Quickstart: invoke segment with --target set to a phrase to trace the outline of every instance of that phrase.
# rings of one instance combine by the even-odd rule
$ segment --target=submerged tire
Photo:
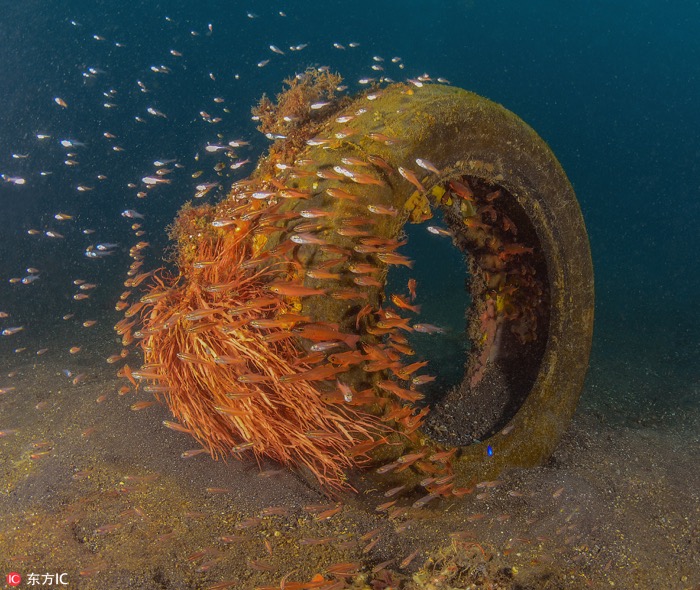
[[[172,229],[178,274],[159,273],[148,294],[130,309],[119,327],[129,339],[133,313],[140,311],[143,325],[137,333],[147,366],[135,377],[155,382],[148,387],[163,394],[179,424],[215,456],[249,452],[307,470],[327,489],[350,489],[347,471],[373,460],[392,459],[376,472],[404,475],[415,489],[423,487],[430,493],[413,505],[419,506],[437,496],[466,493],[453,488],[452,475],[464,484],[491,478],[505,468],[533,466],[550,456],[575,410],[587,368],[593,325],[593,273],[586,230],[572,187],[550,149],[528,125],[503,107],[464,90],[430,84],[419,88],[398,84],[354,98],[333,99],[340,78],[313,70],[291,81],[275,103],[264,97],[256,111],[262,131],[277,139],[249,179],[234,183],[227,198],[217,203],[183,207]],[[426,222],[439,209],[449,229],[439,229],[468,260],[455,271],[464,273],[471,302],[464,339],[464,369],[459,387],[428,389],[432,375],[417,373],[426,363],[413,361],[414,352],[406,335],[415,331],[440,332],[440,328],[418,322],[403,309],[417,312],[406,296],[387,294],[387,274],[392,265],[412,266],[402,248],[405,224]],[[484,422],[476,433],[465,421],[468,414]],[[430,372],[440,371],[439,359],[430,359]]]
[[[384,216],[375,226],[374,235],[395,239],[410,218],[415,222],[427,216],[430,206],[437,206],[434,199],[417,198],[415,186],[390,170],[418,170],[427,195],[440,194],[433,190],[457,179],[501,192],[499,211],[519,220],[524,250],[534,250],[531,266],[536,269],[544,291],[532,305],[540,305],[538,334],[523,354],[511,355],[509,376],[526,375],[526,391],[518,393],[516,403],[492,435],[479,442],[463,446],[453,466],[460,480],[467,481],[492,477],[504,468],[534,466],[550,456],[576,409],[587,368],[592,336],[594,303],[593,272],[587,233],[574,191],[556,157],[534,130],[507,109],[477,95],[457,88],[429,84],[417,89],[396,84],[373,95],[358,98],[317,127],[317,138],[352,137],[346,141],[305,146],[294,156],[309,175],[298,175],[295,187],[315,195],[311,200],[297,201],[289,206],[295,210],[317,207],[333,210],[338,216],[351,211],[352,203],[328,197],[324,189],[347,186],[343,181],[317,175],[319,170],[332,170],[344,157],[367,159],[371,154],[388,166],[374,167],[385,183],[379,185],[359,183],[351,186],[369,202],[403,212],[396,217]],[[307,298],[303,304],[303,312],[349,327],[347,304],[327,298]],[[308,246],[300,257],[303,263],[324,261],[324,254],[316,247]],[[416,165],[416,157],[433,163],[440,174],[427,174]],[[371,293],[370,300],[378,306],[384,296],[380,288]],[[481,310],[478,299],[485,287],[472,287],[476,308]],[[471,331],[478,334],[478,320],[473,315]],[[459,235],[459,222],[449,225]],[[466,251],[474,240],[465,239]],[[273,239],[267,248],[280,242]]]

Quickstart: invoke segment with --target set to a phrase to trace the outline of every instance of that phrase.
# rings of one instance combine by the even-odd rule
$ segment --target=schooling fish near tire
[[[426,489],[431,497],[459,494],[454,485],[491,478],[504,468],[533,466],[550,455],[575,410],[588,363],[593,323],[593,273],[587,235],[572,187],[550,149],[529,126],[508,110],[470,92],[446,86],[397,84],[350,98],[335,98],[338,76],[312,71],[292,81],[275,103],[265,97],[254,111],[262,132],[277,139],[249,179],[234,183],[225,199],[215,205],[184,206],[170,233],[176,244],[177,274],[157,273],[119,327],[126,341],[133,339],[143,351],[145,368],[134,373],[164,397],[181,428],[196,438],[213,456],[252,454],[310,470],[325,489],[351,488],[347,470],[375,461],[388,461],[386,470],[410,478],[433,477]],[[428,411],[421,388],[442,368],[433,361],[415,368],[411,340],[416,331],[431,332],[409,300],[413,295],[386,292],[386,276],[393,266],[412,267],[412,259],[405,255],[404,225],[429,221],[437,211],[448,227],[429,230],[448,240],[468,258],[472,307],[468,317],[469,351],[461,384],[450,394],[453,403],[466,393],[478,397],[498,375],[508,384],[505,408],[485,429],[487,437],[449,452],[455,441],[435,440],[434,429],[423,429]],[[128,319],[138,312],[138,326]]]

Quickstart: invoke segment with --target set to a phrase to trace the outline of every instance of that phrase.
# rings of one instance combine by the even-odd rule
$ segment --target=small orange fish
[[[191,430],[177,423],[167,420],[163,420],[163,425],[169,428],[169,429],[181,432],[188,434],[192,434]]]
[[[321,238],[309,232],[300,232],[292,235],[289,239],[293,242],[297,244],[304,245],[326,245],[330,243],[328,239]],[[298,229],[299,225],[298,227],[294,229]]]
[[[249,441],[250,442],[245,442],[234,446],[233,448],[232,446],[231,452],[235,454],[238,454],[251,449],[254,447],[254,443]]]
[[[127,363],[118,371],[117,375],[121,377],[126,377],[133,386],[138,389],[138,384],[135,379],[135,375],[132,373],[131,369]],[[142,378],[152,378],[157,380],[160,379],[164,379],[161,375],[156,373],[155,377],[147,376],[149,377],[142,376]]]
[[[408,380],[409,376],[413,373],[421,368],[425,367],[428,363],[428,361],[422,361],[420,362],[416,362],[401,368],[396,372],[401,379]]]
[[[352,254],[352,253],[349,249],[331,244],[330,245],[320,246],[319,249],[325,253],[332,254],[336,254],[340,256],[345,258],[349,258]]]
[[[356,347],[360,339],[359,335],[346,333],[338,331],[335,327],[321,324],[307,324],[294,330],[295,333],[302,337],[315,342],[321,342],[335,340],[339,340],[345,343],[348,347],[352,348]]]
[[[312,219],[313,220],[304,221],[294,226],[293,231],[298,234],[308,233],[313,235],[313,232],[318,232],[328,228],[327,226],[317,221]]]
[[[376,237],[370,236],[359,240],[361,244],[370,246],[380,248],[380,251],[385,251],[387,252],[396,250],[399,247],[407,244],[407,240],[402,241],[380,237]]]
[[[330,180],[342,180],[346,178],[344,175],[332,169],[328,168],[324,168],[317,170],[316,175],[320,178]]]
[[[131,409],[135,411],[138,411],[152,406],[157,402],[153,401],[142,401],[132,404]]]
[[[181,456],[183,458],[189,458],[201,454],[209,452],[205,449],[192,449],[194,450],[189,450],[182,453]]]
[[[376,574],[385,569],[395,560],[391,559],[376,565],[372,570],[372,574]]]
[[[517,228],[511,219],[503,215],[501,221],[504,231],[517,235]]]
[[[421,323],[419,324],[414,324],[413,329],[418,332],[423,333],[431,334],[444,333],[446,329],[430,324]]]
[[[260,512],[264,516],[280,516],[284,517],[289,515],[289,509],[285,506],[273,506],[265,508]]]
[[[420,452],[412,453],[401,456],[397,460],[397,462],[404,465],[410,465],[421,459],[427,455],[427,451]]]
[[[168,385],[147,385],[142,389],[147,393],[169,393],[173,388]]]
[[[361,319],[370,315],[373,308],[371,304],[367,304],[357,313],[356,322],[356,330],[359,330],[360,324]]]
[[[476,513],[478,514],[474,514],[467,517],[466,520],[470,522],[474,522],[481,519],[485,518],[486,514],[482,513]]]
[[[421,549],[419,548],[414,551],[405,558],[399,565],[399,569],[406,569],[419,553],[420,553]]]
[[[122,319],[114,326],[114,330],[120,335],[124,334],[133,327],[135,326],[136,320],[130,321],[132,322],[127,322],[126,319]]]
[[[348,192],[342,189],[336,188],[327,188],[326,191],[328,195],[332,197],[337,199],[346,200],[354,202],[358,200],[358,196]]]
[[[371,139],[380,143],[384,143],[386,145],[395,145],[399,141],[382,133],[374,133],[369,133],[368,136]]]
[[[309,439],[316,440],[328,440],[337,439],[341,438],[339,434],[334,433],[322,430],[312,430],[304,433]]]
[[[358,276],[353,278],[353,282],[358,285],[361,286],[378,287],[382,287],[384,283],[378,279],[371,276],[364,275]]]
[[[349,156],[341,158],[341,162],[346,165],[351,166],[365,167],[369,166],[368,162],[356,157]]]
[[[119,524],[107,524],[109,525],[104,525],[99,527],[95,529],[95,533],[99,535],[105,534],[116,531],[117,530],[123,525]]]
[[[451,457],[455,455],[457,451],[457,447],[447,451],[442,451],[434,454],[429,457],[429,460],[433,462],[447,462]]]
[[[362,550],[362,553],[365,554],[371,551],[377,544],[381,538],[381,536],[377,536],[374,540],[370,541]]]
[[[412,278],[408,280],[407,286],[411,299],[411,301],[414,301],[416,297],[416,290],[417,284],[417,280]]]
[[[218,309],[213,309],[208,308],[204,309],[199,309],[188,312],[184,315],[185,319],[192,322],[208,317],[218,312]]]
[[[334,215],[334,213],[329,211],[321,210],[323,209],[309,208],[311,209],[306,209],[299,212],[302,217],[310,219],[319,218],[329,217]],[[333,188],[328,190],[334,190]]]
[[[456,180],[453,180],[449,182],[450,189],[464,200],[474,202],[474,194],[466,181],[461,182]]]
[[[349,227],[342,226],[335,230],[337,234],[342,236],[349,237],[364,237],[370,235],[369,229],[367,230],[351,226]]]
[[[357,444],[353,447],[350,448],[347,452],[350,457],[357,457],[361,455],[365,455],[375,448],[387,442],[386,436],[377,440],[371,439]]]
[[[412,184],[421,192],[425,192],[425,188],[412,170],[398,166],[398,171],[401,176]]]
[[[82,570],[78,573],[82,577],[90,577],[100,572],[107,567],[107,563],[102,563],[102,564]]]
[[[368,292],[360,291],[352,289],[340,289],[332,292],[330,294],[331,297],[338,300],[358,300],[356,299],[364,300],[368,300]]]
[[[178,352],[176,355],[178,359],[184,362],[191,363],[202,364],[208,362],[207,360],[199,357],[196,354],[187,352]]]
[[[243,520],[236,524],[236,529],[246,529],[255,527],[262,523],[262,519],[259,517],[252,517]]]
[[[370,185],[385,186],[386,184],[383,180],[375,178],[369,174],[361,173],[354,173],[350,178],[354,183],[365,185]]]
[[[265,336],[261,337],[261,340],[265,342],[277,342],[294,337],[294,335],[291,331],[287,330],[279,330],[281,331],[271,333]]]
[[[135,287],[139,285],[147,278],[153,275],[155,271],[151,271],[149,272],[143,273],[137,276],[132,279],[130,279],[131,284],[127,286]]]
[[[268,289],[276,294],[284,296],[297,297],[303,297],[317,295],[323,295],[327,292],[325,289],[321,289],[306,287],[304,285],[296,283],[292,283],[285,281],[279,281],[268,284]]]
[[[491,480],[493,481],[483,481],[476,484],[477,489],[478,488],[484,488],[488,489],[496,487],[501,484],[501,481],[495,480]]]
[[[525,246],[521,244],[510,244],[502,247],[502,251],[498,255],[499,259],[506,260],[508,257],[526,254],[530,254],[533,252],[533,248]]]
[[[393,496],[405,489],[407,484],[406,484],[392,488],[384,493],[384,496],[388,498]]]
[[[73,378],[72,383],[73,385],[77,385],[86,381],[88,377],[85,373],[80,373]]]
[[[375,509],[376,512],[381,512],[389,510],[392,507],[396,504],[398,500],[394,500],[378,505]]]
[[[271,564],[263,560],[249,560],[248,564],[250,568],[257,571],[266,572],[274,571],[275,567]]]
[[[244,383],[257,383],[268,382],[271,380],[271,376],[254,373],[249,373],[245,374],[238,375],[237,381]]]
[[[331,363],[338,365],[347,366],[358,364],[365,360],[366,356],[359,350],[352,350],[341,353],[335,353],[329,356],[328,359]]]
[[[423,395],[417,392],[399,387],[396,383],[387,380],[383,380],[377,383],[377,386],[384,390],[394,394],[401,399],[408,401],[415,401],[423,399]]]
[[[361,542],[362,541],[366,541],[371,539],[378,535],[381,529],[380,528],[376,528],[369,531],[360,537]]]
[[[400,265],[405,266],[409,268],[413,268],[413,261],[405,256],[391,252],[383,252],[377,254],[377,258],[386,264],[393,265]]]
[[[396,342],[390,338],[390,346],[394,349],[400,352],[405,355],[411,356],[415,354],[415,350],[409,346],[400,342]],[[398,335],[395,333],[391,335],[393,336]]]
[[[392,317],[378,321],[377,324],[378,327],[384,329],[391,329],[398,328],[410,332],[414,331],[413,330],[408,323],[410,320],[410,318]]]
[[[416,509],[420,508],[424,506],[431,501],[439,497],[437,494],[431,493],[421,498],[413,503],[412,507]]]
[[[321,503],[317,504],[312,504],[303,506],[304,511],[313,514],[317,514],[322,511],[331,509],[339,505],[335,503],[327,504],[329,503]]]
[[[340,577],[351,576],[355,574],[362,568],[362,564],[358,562],[344,562],[331,565],[326,568],[327,573],[333,575]]]
[[[293,363],[293,366],[299,366],[305,364],[311,365],[320,363],[326,358],[326,354],[322,351],[317,351],[319,352],[314,352],[302,357],[298,357]]]
[[[379,271],[378,267],[372,264],[366,263],[353,263],[348,266],[348,269],[352,274],[371,274]]]
[[[315,515],[315,520],[320,521],[329,519],[333,516],[338,513],[342,510],[342,505],[319,513]]]
[[[312,195],[310,192],[291,189],[289,188],[284,188],[283,190],[279,191],[278,195],[282,198],[289,199],[309,199]]]
[[[414,313],[420,313],[421,305],[410,305],[407,300],[403,297],[397,294],[391,294],[391,300],[397,307],[411,311]]]
[[[382,215],[388,215],[394,217],[398,216],[398,210],[395,208],[390,206],[386,206],[378,204],[371,204],[367,205],[367,209],[371,212],[375,214]]]
[[[368,155],[367,160],[373,165],[386,171],[387,173],[392,174],[394,173],[394,169],[388,164],[388,162],[379,156],[375,155]]]

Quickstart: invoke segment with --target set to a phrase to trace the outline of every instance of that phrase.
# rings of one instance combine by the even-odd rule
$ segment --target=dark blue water
[[[651,369],[660,375],[658,385],[643,394],[672,406],[692,402],[691,385],[697,378],[698,329],[699,157],[700,36],[696,35],[700,12],[698,2],[573,3],[496,1],[370,3],[322,2],[44,2],[2,2],[0,101],[0,173],[27,179],[24,185],[0,183],[0,310],[12,313],[0,326],[26,325],[25,332],[0,342],[2,356],[49,336],[61,323],[59,316],[73,309],[71,280],[81,278],[102,284],[80,312],[115,319],[111,309],[127,259],[131,221],[119,215],[129,207],[145,214],[154,265],[167,242],[164,228],[200,182],[219,181],[225,185],[246,172],[220,178],[211,170],[216,159],[202,151],[205,143],[242,138],[253,142],[239,154],[254,161],[267,144],[250,120],[250,108],[263,93],[278,93],[283,79],[309,66],[329,65],[344,75],[353,90],[359,77],[385,75],[397,81],[427,72],[503,104],[532,125],[553,148],[576,189],[590,235],[596,273],[597,319],[592,375],[614,372],[638,376]],[[141,200],[127,184],[153,172],[153,160],[175,158],[186,167],[172,173],[173,185],[157,187]],[[104,260],[86,260],[82,249],[101,241],[118,242],[123,246]],[[76,150],[79,167],[64,166],[66,150],[57,142],[68,137],[87,144]],[[42,278],[30,285],[10,285],[9,278],[26,276],[26,267],[38,267]],[[30,228],[63,232],[63,241],[26,235]],[[373,55],[384,57],[385,72],[372,72]],[[217,126],[203,121],[199,111],[223,118]],[[74,221],[60,223],[52,218],[58,211],[74,215]],[[356,49],[335,50],[333,43],[360,43]],[[153,65],[171,68],[169,75],[151,72]],[[164,112],[166,119],[147,114],[148,106]],[[283,57],[269,51],[270,43],[286,50]],[[309,43],[302,52],[290,52],[289,45]],[[389,61],[395,55],[403,58],[403,71]],[[87,79],[82,75],[90,66],[101,72]],[[70,107],[61,109],[53,98],[62,97]],[[95,189],[86,193],[75,190],[80,183]],[[141,93],[136,80],[141,80],[150,92]],[[36,133],[51,134],[50,140],[37,140]],[[196,181],[190,175],[200,169],[206,172]],[[87,237],[80,232],[87,227],[96,231]],[[104,139],[105,130],[118,138]]]

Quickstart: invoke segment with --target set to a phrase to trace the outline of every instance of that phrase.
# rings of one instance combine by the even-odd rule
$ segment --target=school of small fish
[[[5,206],[12,206],[12,200],[24,198],[21,191],[38,191],[64,168],[70,171],[72,189],[75,193],[88,195],[93,203],[126,193],[130,206],[119,212],[123,219],[134,221],[132,229],[137,237],[145,236],[145,214],[139,211],[139,202],[165,187],[187,187],[187,176],[196,179],[207,175],[208,181],[197,180],[185,193],[197,199],[220,197],[227,180],[234,179],[251,164],[251,158],[238,156],[239,150],[249,148],[249,140],[225,138],[225,132],[218,131],[232,115],[224,89],[217,92],[215,84],[204,92],[210,93],[210,107],[191,112],[191,119],[217,126],[189,162],[179,158],[152,157],[148,152],[158,148],[157,136],[161,127],[177,125],[159,104],[159,97],[166,92],[162,78],[175,78],[186,66],[188,55],[200,49],[217,31],[216,22],[206,22],[191,28],[163,13],[161,22],[172,31],[177,44],[150,63],[144,61],[139,76],[130,82],[116,81],[111,74],[108,57],[100,63],[75,66],[74,78],[61,87],[50,89],[47,99],[59,112],[82,108],[90,96],[102,110],[119,112],[119,118],[113,125],[97,120],[90,133],[74,137],[70,131],[72,125],[53,121],[37,122],[30,139],[22,139],[14,146],[11,138],[3,139],[8,157],[0,157],[0,188]],[[77,197],[50,214],[55,224],[43,217],[19,229],[37,240],[73,240],[78,235],[89,236],[81,251],[85,259],[98,260],[123,253],[131,247],[111,239],[110,226],[117,224],[117,219],[90,219],[91,207]],[[208,72],[211,82],[226,81],[222,88],[232,88],[230,83],[255,76],[257,69],[270,65],[273,60],[282,59],[281,67],[289,67],[290,56],[294,55],[303,70],[307,53],[317,45],[319,50],[351,51],[362,52],[364,48],[360,42],[339,40],[323,46],[310,40],[305,42],[260,44],[260,57],[246,74],[243,63],[235,72]],[[44,338],[41,321],[14,325],[13,318],[22,316],[0,297],[0,335],[10,337],[21,333],[27,338],[14,348],[15,354],[32,354],[30,341]],[[78,19],[68,19],[64,25],[66,35],[89,48],[111,46],[114,53],[130,47],[124,39],[101,31],[91,31]],[[356,87],[393,82],[389,69],[399,77],[407,67],[402,57],[370,55],[367,65],[369,74],[356,79]],[[45,275],[40,264],[29,264],[23,276],[8,267],[0,268],[0,281],[6,281],[15,288],[29,286],[50,290],[56,287],[41,278]],[[142,169],[123,185],[114,185],[110,168],[120,166],[125,153],[136,153],[142,160]],[[136,126],[147,127],[153,140],[143,145],[131,143],[127,124],[130,118]],[[72,270],[61,274],[61,279],[80,287],[72,298],[76,303],[91,297]],[[446,78],[417,74],[405,80],[417,86],[429,82],[450,83]],[[114,155],[95,166],[91,158],[91,152],[106,149]],[[79,319],[81,306],[65,311],[66,321],[90,322]],[[241,13],[241,27],[263,17],[253,12]],[[357,183],[372,182],[371,178],[358,173],[350,178]],[[311,109],[322,110],[329,102],[312,103]],[[277,11],[271,18],[288,18],[286,11]],[[294,237],[298,244],[313,238],[308,235]],[[73,269],[82,264],[76,261],[65,265]],[[86,272],[94,275],[94,266],[86,265]],[[377,210],[377,214],[392,215],[396,212]],[[329,70],[328,66],[319,66],[318,70]],[[21,342],[16,336],[13,345]]]

